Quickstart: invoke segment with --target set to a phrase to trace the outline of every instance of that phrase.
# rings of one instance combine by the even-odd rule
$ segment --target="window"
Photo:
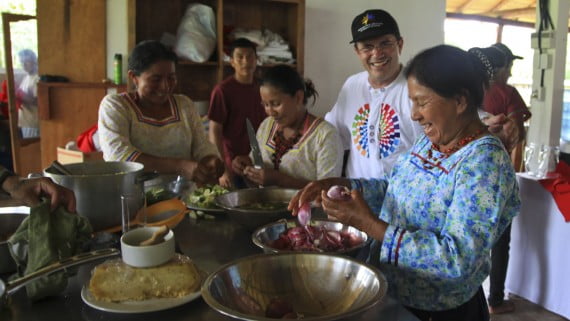
[[[15,68],[20,68],[19,61],[17,54],[21,49],[31,49],[37,53],[37,28],[35,19],[33,22],[20,22],[12,25],[11,34],[13,58]],[[17,14],[22,14],[34,16],[36,15],[36,0],[2,0],[0,3],[0,12],[7,12]],[[0,32],[0,70],[5,69],[5,64],[4,43],[3,32]]]

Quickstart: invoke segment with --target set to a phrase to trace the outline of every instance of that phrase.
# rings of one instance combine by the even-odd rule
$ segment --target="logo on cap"
[[[362,17],[362,27],[358,28],[358,32],[362,32],[370,28],[380,27],[384,24],[381,22],[377,22],[369,23],[375,19],[375,16],[371,13],[367,13],[366,15]]]

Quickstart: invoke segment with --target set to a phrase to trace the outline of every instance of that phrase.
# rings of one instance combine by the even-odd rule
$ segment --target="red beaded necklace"
[[[487,129],[483,128],[477,131],[473,134],[465,137],[459,140],[453,147],[443,150],[441,150],[439,144],[432,143],[431,148],[427,152],[427,156],[428,160],[431,160],[438,165],[440,160],[444,159],[448,157],[452,154],[457,151],[461,148],[474,140],[483,133]],[[441,153],[437,156],[433,156],[433,149]]]

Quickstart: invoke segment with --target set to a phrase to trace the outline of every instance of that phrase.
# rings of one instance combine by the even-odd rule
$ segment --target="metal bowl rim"
[[[242,189],[231,191],[222,195],[216,196],[214,202],[218,207],[222,208],[227,211],[232,211],[238,213],[264,213],[271,212],[275,213],[284,212],[291,212],[287,209],[283,210],[274,210],[252,209],[242,209],[234,207],[227,206],[219,201],[222,198],[229,197],[229,195],[243,193],[251,191],[260,190],[260,188],[245,188],[247,189]],[[298,189],[289,188],[273,187],[267,187],[263,190],[279,190],[287,192],[290,191],[295,193],[298,192]]]
[[[220,272],[243,261],[250,260],[257,260],[263,257],[274,258],[281,256],[297,256],[301,255],[314,256],[326,256],[351,261],[368,269],[376,276],[380,284],[379,290],[369,302],[352,311],[342,313],[332,316],[323,316],[307,318],[303,320],[319,321],[341,319],[356,315],[369,309],[380,302],[385,296],[387,292],[388,283],[384,275],[379,269],[368,263],[349,257],[332,253],[306,252],[283,252],[285,253],[267,254],[258,254],[242,257],[227,263],[217,268],[214,272],[210,273],[201,286],[201,294],[204,300],[211,308],[222,314],[235,318],[243,320],[260,321],[274,321],[275,318],[262,317],[258,316],[253,317],[235,310],[228,308],[220,303],[212,296],[208,290],[214,279]]]
[[[270,227],[276,226],[279,224],[288,224],[297,221],[294,219],[287,220],[281,220],[274,222],[266,224],[256,229],[252,234],[251,238],[253,243],[259,247],[263,250],[270,250],[274,253],[332,253],[345,254],[351,251],[363,248],[371,243],[371,237],[365,232],[360,230],[355,227],[336,221],[324,219],[311,220],[311,222],[326,222],[342,224],[344,226],[351,227],[359,231],[366,236],[366,240],[360,244],[351,248],[343,250],[331,252],[320,252],[302,251],[282,250],[276,249],[265,244],[260,241],[256,236],[263,230]]]

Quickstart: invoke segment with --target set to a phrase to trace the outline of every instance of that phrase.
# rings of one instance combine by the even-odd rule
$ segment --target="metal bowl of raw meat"
[[[296,189],[276,188],[251,188],[247,189],[236,190],[216,197],[215,202],[218,207],[225,209],[229,218],[241,225],[250,231],[254,230],[260,226],[282,219],[292,217],[291,213],[287,208],[289,202],[297,191]]]
[[[309,224],[305,227],[301,227],[296,220],[281,220],[266,225],[259,228],[252,234],[252,241],[266,253],[273,253],[307,251],[336,253],[365,259],[367,247],[371,240],[365,232],[361,231],[354,227],[342,223],[329,220],[311,220]]]
[[[202,297],[211,308],[225,315],[242,320],[273,320],[280,318],[288,318],[308,320],[335,320],[357,316],[380,302],[386,293],[387,283],[383,274],[376,268],[350,257],[330,254],[302,252],[298,253],[262,254],[240,258],[221,267],[206,278],[201,290]]]

